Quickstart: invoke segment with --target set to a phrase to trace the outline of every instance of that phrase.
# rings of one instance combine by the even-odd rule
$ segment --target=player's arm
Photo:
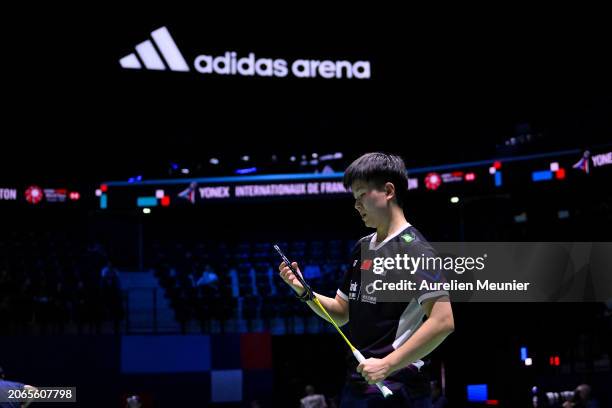
[[[451,304],[448,297],[444,296],[439,298],[424,302],[422,306],[428,318],[403,345],[388,355],[383,359],[390,367],[390,371],[392,372],[407,366],[416,361],[426,356],[439,346],[446,337],[454,331],[454,322]]]
[[[30,385],[24,385],[24,390],[27,391],[32,391],[32,395],[35,391],[39,390],[35,387]],[[22,408],[26,408],[27,407],[32,403],[33,399],[32,397],[32,399],[28,399],[24,402],[21,405]]]
[[[319,301],[328,312],[338,326],[342,326],[349,322],[348,302],[346,301],[338,295],[334,298],[332,298],[315,293],[314,293]],[[306,302],[311,309],[321,317],[326,320],[328,320],[327,318],[317,305],[312,301]]]
[[[349,319],[348,302],[343,299],[337,294],[335,298],[331,298],[320,294],[314,293],[319,301],[334,320],[339,327],[347,323]],[[304,288],[287,265],[283,261],[279,266],[280,276],[298,295],[302,295],[305,289]],[[315,303],[312,301],[308,301],[307,304],[315,313],[327,321],[328,319]],[[292,265],[300,274],[301,272],[296,262],[293,262]]]

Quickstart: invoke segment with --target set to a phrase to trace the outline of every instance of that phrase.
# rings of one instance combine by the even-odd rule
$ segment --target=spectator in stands
[[[231,289],[232,297],[237,298],[240,296],[238,273],[238,272],[235,266],[236,265],[230,265],[230,269],[229,269],[228,273],[231,283]]]
[[[306,396],[300,400],[300,404],[301,408],[327,408],[326,400],[323,394],[315,394],[315,388],[311,385],[306,385],[305,390]]]
[[[132,395],[126,399],[126,407],[129,408],[140,408],[143,406],[140,397],[137,395]]]
[[[119,271],[114,267],[112,261],[108,260],[106,265],[102,268],[100,276],[101,278],[101,282],[103,287],[110,287],[112,288],[119,287]]]
[[[70,295],[68,292],[64,283],[60,281],[56,285],[51,297],[52,301],[51,306],[51,331],[61,334],[64,332],[65,326],[69,320],[71,304],[70,301]]]
[[[576,388],[574,397],[569,401],[564,402],[563,408],[599,408],[599,404],[597,400],[593,398],[591,386],[587,384],[581,384]]]
[[[201,276],[197,281],[196,286],[200,287],[205,286],[216,286],[218,282],[218,277],[217,275],[209,264],[206,264]]]
[[[108,260],[106,266],[101,269],[100,292],[101,302],[98,306],[92,305],[95,309],[95,313],[100,315],[95,318],[97,324],[99,319],[104,320],[110,319],[113,323],[115,333],[119,333],[120,322],[123,317],[123,312],[121,290],[119,270],[113,264],[111,260]]]
[[[74,299],[74,313],[75,321],[77,325],[77,329],[79,334],[83,332],[86,325],[91,329],[92,321],[92,308],[88,300],[89,298],[89,292],[83,280],[79,280],[77,283]]]

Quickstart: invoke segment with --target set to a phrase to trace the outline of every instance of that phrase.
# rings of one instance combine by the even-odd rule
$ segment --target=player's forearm
[[[385,357],[391,368],[391,371],[395,371],[405,367],[426,356],[439,346],[444,340],[454,329],[452,314],[450,317],[436,318],[430,318],[424,322],[422,326],[400,347]]]
[[[24,385],[24,390],[27,391],[31,391],[31,393],[33,393],[39,389],[35,387],[30,385]],[[33,402],[33,398],[29,398],[24,402],[22,403],[21,408],[26,408]]]
[[[346,317],[335,299],[325,296],[313,292],[321,304],[338,325],[340,326],[346,323]],[[313,301],[308,301],[307,304],[315,313],[325,320],[329,321],[327,317]]]

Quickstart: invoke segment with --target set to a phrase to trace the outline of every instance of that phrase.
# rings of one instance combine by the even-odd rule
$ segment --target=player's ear
[[[393,199],[396,195],[396,192],[395,187],[392,182],[387,182],[384,187],[386,196],[386,199],[389,200]]]

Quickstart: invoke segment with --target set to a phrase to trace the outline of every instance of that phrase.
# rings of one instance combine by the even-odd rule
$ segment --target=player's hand
[[[383,359],[373,358],[369,358],[364,361],[358,365],[357,372],[361,374],[370,385],[374,384],[383,380],[389,375],[391,374],[391,367],[389,363]]]
[[[284,281],[299,295],[303,294],[305,290],[303,286],[296,277],[291,270],[286,264],[287,263],[283,262],[279,266],[279,274]],[[299,268],[297,262],[292,262],[293,268],[303,277]]]

